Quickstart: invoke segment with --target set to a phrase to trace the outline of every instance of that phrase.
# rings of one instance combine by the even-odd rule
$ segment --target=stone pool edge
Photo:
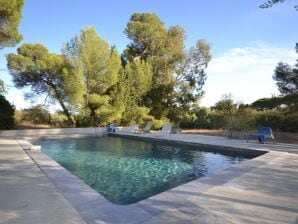
[[[197,210],[196,215],[203,214],[204,219],[209,220],[218,220],[218,223],[230,223],[223,218],[218,216],[207,210],[192,203],[190,199],[214,187],[229,181],[267,161],[274,154],[279,152],[270,152],[264,155],[234,165],[226,169],[179,186],[131,205],[116,205],[111,203],[98,193],[45,154],[40,151],[29,151],[28,147],[31,143],[24,139],[17,139],[19,144],[41,170],[50,180],[79,213],[88,223],[95,223],[99,221],[106,223],[143,223],[169,210],[180,210],[184,207],[193,207]],[[181,195],[180,192],[188,192],[189,196]]]

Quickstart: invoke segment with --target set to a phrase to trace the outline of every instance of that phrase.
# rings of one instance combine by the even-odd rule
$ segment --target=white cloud
[[[210,106],[219,100],[223,94],[230,93],[234,96],[236,101],[241,101],[245,103],[251,103],[256,100],[263,97],[269,97],[273,94],[277,94],[278,90],[272,77],[275,68],[278,62],[282,61],[291,64],[295,63],[297,56],[294,49],[290,49],[273,46],[259,42],[255,42],[243,48],[234,48],[215,58],[210,63],[207,72],[208,77],[204,89],[206,93],[204,97],[201,101],[201,105]]]

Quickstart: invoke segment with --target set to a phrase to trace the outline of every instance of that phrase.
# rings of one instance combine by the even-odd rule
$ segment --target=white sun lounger
[[[161,127],[163,128],[155,133],[158,135],[163,135],[167,136],[167,135],[171,134],[172,124],[166,124]]]

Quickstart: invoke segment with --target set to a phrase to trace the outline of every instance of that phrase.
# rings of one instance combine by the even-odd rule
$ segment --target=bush
[[[248,107],[240,106],[239,107],[234,115],[229,116],[225,118],[225,127],[227,130],[234,131],[248,131],[252,130],[256,128],[256,120],[255,122],[256,114],[259,113],[255,110]]]
[[[14,116],[14,120],[16,124],[19,124],[21,122],[23,118],[23,114],[21,110],[15,110]]]
[[[58,112],[51,114],[51,125],[57,127],[67,127],[68,125],[68,120],[65,114]]]
[[[274,130],[288,132],[298,132],[298,112],[294,111],[286,111],[278,110],[272,111],[273,110],[269,111],[260,112],[256,118],[256,122],[257,126],[268,126],[272,128]]]
[[[155,119],[151,121],[153,121],[153,124],[152,129],[158,130],[159,129],[165,124],[169,123],[169,119],[165,118],[163,118],[159,120]]]
[[[38,106],[30,107],[32,108],[24,109],[22,112],[22,120],[25,121],[29,121],[33,123],[34,124],[49,124],[50,120],[50,115],[48,111],[43,108],[39,105]]]
[[[230,131],[247,131],[252,130],[255,128],[255,124],[254,119],[246,115],[235,115],[237,116],[233,116],[229,117],[226,121],[226,125],[225,128]]]
[[[14,127],[14,113],[15,109],[14,106],[9,103],[3,95],[0,95],[0,130],[4,130],[11,129]]]

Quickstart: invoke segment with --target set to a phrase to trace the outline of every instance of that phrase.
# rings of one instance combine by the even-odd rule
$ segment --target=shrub
[[[37,105],[39,106],[30,107],[32,108],[24,109],[22,112],[22,120],[25,121],[29,121],[33,123],[34,124],[48,124],[50,120],[50,115],[48,111],[43,108],[41,107],[43,106]]]
[[[4,130],[11,129],[14,127],[14,113],[15,109],[14,106],[9,103],[3,95],[0,95],[0,130]]]
[[[268,126],[275,130],[287,132],[298,132],[298,112],[294,111],[270,110],[272,111],[266,111],[260,112],[256,118],[256,124],[259,126]]]
[[[236,116],[232,116],[228,118],[227,118],[226,122],[226,126],[224,127],[228,130],[233,131],[246,131],[253,130],[255,126],[255,124],[254,119],[246,115],[234,115]]]
[[[68,120],[66,115],[62,113],[58,112],[51,114],[51,125],[55,126],[56,127],[67,127],[68,125]]]

